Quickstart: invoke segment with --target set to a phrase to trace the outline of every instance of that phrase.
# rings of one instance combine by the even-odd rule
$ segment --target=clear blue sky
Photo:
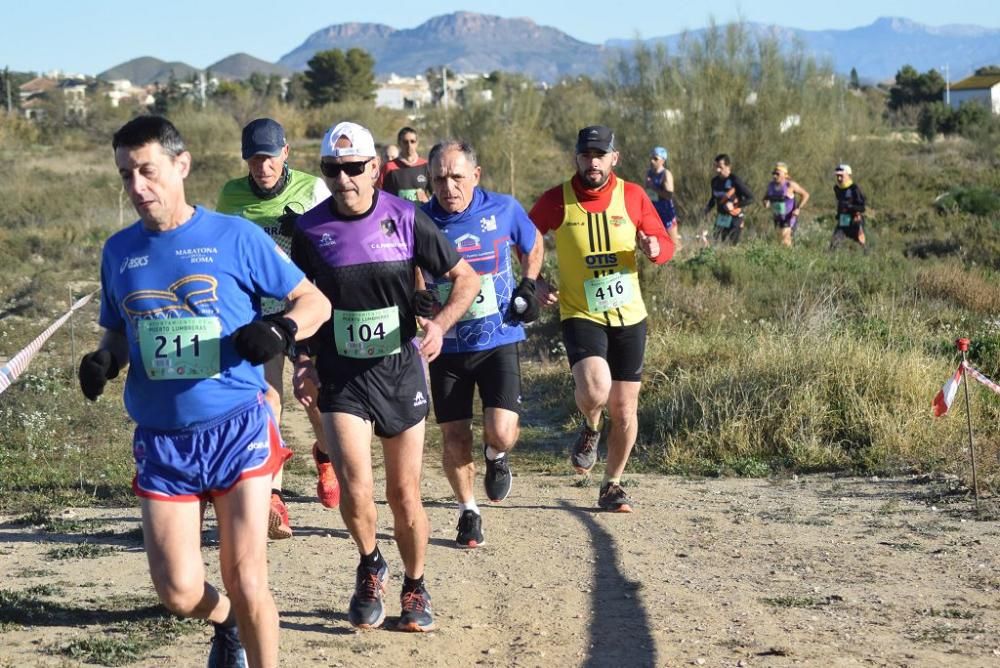
[[[46,71],[57,69],[73,73],[94,74],[135,57],[148,55],[167,61],[179,60],[203,68],[233,53],[244,52],[272,62],[301,44],[312,32],[333,24],[345,22],[377,22],[397,28],[413,28],[431,17],[461,10],[512,17],[527,17],[540,24],[556,27],[581,40],[598,44],[610,38],[654,37],[706,26],[711,15],[718,23],[740,19],[806,29],[844,29],[868,25],[880,16],[897,16],[934,26],[961,23],[1000,29],[1000,0],[802,0],[773,2],[725,0],[698,2],[670,0],[509,0],[497,3],[441,0],[402,3],[307,0],[216,2],[209,0],[171,0],[146,3],[138,0],[12,0],[4,3],[2,29],[0,33],[0,68],[7,66],[16,71]]]

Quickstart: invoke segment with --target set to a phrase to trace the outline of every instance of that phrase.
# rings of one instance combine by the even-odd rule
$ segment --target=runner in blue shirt
[[[466,142],[448,141],[437,144],[429,153],[433,198],[422,207],[466,261],[479,273],[481,289],[472,306],[445,335],[441,356],[429,365],[434,412],[443,434],[443,467],[460,506],[456,542],[460,547],[473,548],[482,545],[481,516],[473,491],[475,472],[472,456],[473,393],[478,385],[484,411],[483,426],[486,495],[493,502],[505,500],[513,483],[507,455],[518,439],[521,393],[518,343],[526,338],[522,324],[537,319],[539,309],[534,287],[544,259],[542,237],[515,198],[478,188],[481,171],[474,149]],[[428,281],[428,286],[438,301],[444,302],[451,289],[450,281]],[[517,249],[523,276],[518,284],[511,262],[512,247]]]
[[[278,660],[278,615],[267,584],[267,519],[272,475],[288,455],[262,393],[266,390],[261,364],[288,349],[296,338],[312,335],[331,312],[329,303],[260,227],[242,218],[221,215],[187,204],[184,186],[192,161],[176,128],[164,118],[142,115],[123,126],[114,136],[115,161],[125,190],[141,219],[105,242],[101,266],[102,296],[100,322],[105,331],[99,348],[83,357],[78,374],[84,396],[96,401],[108,381],[128,366],[124,396],[126,408],[137,425],[133,443],[136,471],[133,486],[141,501],[145,547],[153,582],[163,606],[177,615],[211,620],[216,625],[209,667],[275,666]],[[201,551],[200,501],[209,499],[214,503],[219,526],[221,570],[228,597],[206,582]],[[288,313],[270,320],[260,320],[261,297],[290,300]]]

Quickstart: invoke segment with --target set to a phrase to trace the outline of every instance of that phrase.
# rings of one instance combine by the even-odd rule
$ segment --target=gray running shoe
[[[461,548],[475,548],[485,544],[485,540],[481,530],[481,516],[472,510],[464,510],[461,515],[457,527],[457,531],[456,544]]]
[[[484,481],[485,490],[488,498],[493,502],[503,501],[509,494],[512,486],[512,474],[508,464],[509,454],[492,461],[485,457],[486,448],[484,445],[484,455],[486,470]]]
[[[400,631],[421,632],[433,631],[435,627],[431,605],[431,598],[424,587],[420,587],[412,592],[402,592],[401,597],[402,612],[397,627]]]
[[[600,431],[591,430],[585,423],[573,447],[570,458],[571,463],[577,473],[584,474],[589,473],[597,461],[598,449],[600,438]]]
[[[600,490],[600,495],[598,501],[598,506],[603,509],[613,512],[617,512],[628,513],[632,512],[632,501],[620,484],[608,482],[604,484]]]
[[[385,620],[385,611],[383,601],[385,586],[388,580],[388,567],[383,558],[381,566],[377,571],[373,571],[363,564],[359,564],[357,571],[355,592],[350,601],[349,606],[348,619],[353,626],[365,629],[379,627]]]

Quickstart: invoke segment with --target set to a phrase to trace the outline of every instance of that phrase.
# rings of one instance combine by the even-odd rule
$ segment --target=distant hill
[[[207,69],[213,74],[222,78],[241,80],[247,79],[251,74],[256,73],[268,75],[291,76],[292,70],[287,67],[265,61],[245,53],[239,53],[227,57],[211,65]]]
[[[879,81],[890,80],[903,65],[910,64],[921,72],[947,65],[953,81],[970,74],[978,67],[990,64],[1000,64],[1000,30],[967,25],[927,26],[904,18],[881,17],[870,25],[846,30],[830,30],[812,31],[750,23],[747,27],[759,34],[772,34],[789,46],[798,38],[808,52],[820,59],[829,59],[836,72],[848,74],[853,66],[864,79]],[[642,40],[648,44],[662,43],[670,50],[676,50],[682,38],[681,33]],[[629,48],[635,40],[610,40],[604,45],[610,48]],[[697,38],[704,33],[705,29],[688,32],[689,37]]]
[[[188,80],[200,70],[185,63],[179,62],[166,62],[149,56],[132,59],[98,74],[97,78],[107,81],[117,79],[128,79],[133,85],[143,86],[157,82],[165,85],[172,75],[178,81]]]
[[[594,74],[603,72],[604,47],[580,41],[554,28],[539,25],[526,18],[506,18],[469,12],[456,12],[432,18],[413,29],[397,30],[381,24],[350,23],[330,26],[310,35],[303,44],[279,59],[278,63],[295,70],[304,70],[309,59],[318,51],[340,48],[362,47],[374,56],[376,74],[396,73],[403,75],[423,74],[428,67],[446,65],[457,72],[486,72],[497,70],[520,72],[539,80],[553,81],[565,75]]]

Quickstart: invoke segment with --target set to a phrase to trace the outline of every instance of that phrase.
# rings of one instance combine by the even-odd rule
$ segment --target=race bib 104
[[[398,307],[393,306],[381,309],[354,311],[335,309],[333,318],[335,342],[338,353],[343,356],[360,359],[382,357],[399,353],[401,339]]]

